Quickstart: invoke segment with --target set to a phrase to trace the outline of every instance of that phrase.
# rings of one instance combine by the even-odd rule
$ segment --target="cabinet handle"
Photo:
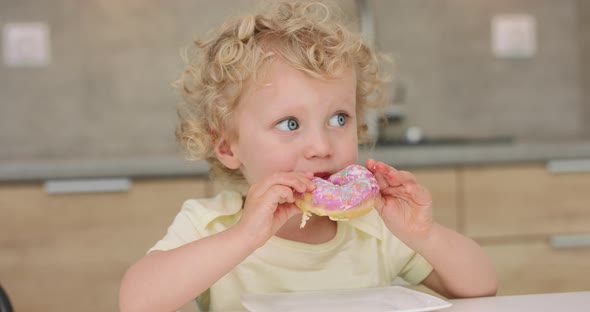
[[[563,160],[551,160],[546,163],[546,168],[550,173],[555,174],[571,173],[584,172],[590,172],[590,159],[565,159]]]
[[[549,238],[549,243],[551,247],[559,249],[562,248],[588,247],[590,247],[590,233],[585,234],[572,234],[554,235]]]
[[[99,178],[95,179],[79,179],[57,180],[49,180],[44,183],[44,189],[49,194],[62,194],[85,193],[108,192],[125,192],[129,190],[132,184],[130,178]]]

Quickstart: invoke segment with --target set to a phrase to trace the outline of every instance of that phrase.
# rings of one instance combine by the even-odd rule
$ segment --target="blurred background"
[[[181,51],[197,36],[202,38],[228,16],[249,12],[259,1],[108,1],[21,1],[0,1],[0,25],[2,29],[0,78],[0,283],[10,296],[17,311],[116,310],[118,285],[124,271],[162,237],[184,199],[215,194],[221,187],[208,180],[206,163],[184,161],[174,138],[176,93],[170,85],[182,70]],[[361,161],[371,156],[413,172],[433,193],[437,221],[477,240],[494,259],[500,278],[500,294],[514,294],[590,290],[590,285],[579,272],[590,269],[590,200],[586,187],[590,184],[590,67],[590,2],[579,0],[411,0],[334,1],[348,17],[349,24],[380,51],[394,57],[394,81],[386,86],[391,99],[381,117],[369,117],[369,126],[378,145],[361,151]]]

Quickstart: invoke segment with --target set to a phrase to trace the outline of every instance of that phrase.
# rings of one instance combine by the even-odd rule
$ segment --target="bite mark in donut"
[[[302,221],[300,226],[302,229],[313,213],[320,216],[328,216],[331,220],[340,221],[344,221],[364,215],[374,208],[375,200],[379,191],[379,187],[375,178],[371,172],[362,166],[358,165],[350,165],[342,170],[331,175],[326,180],[315,176],[312,180],[317,186],[315,190],[311,192],[301,193],[295,193],[295,205],[303,211]]]

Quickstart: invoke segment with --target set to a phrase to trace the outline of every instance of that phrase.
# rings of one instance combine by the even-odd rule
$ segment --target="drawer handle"
[[[575,173],[586,172],[590,172],[590,159],[565,159],[563,160],[551,160],[546,163],[546,169],[552,174]]]
[[[560,248],[567,248],[586,247],[590,247],[590,233],[586,234],[574,234],[554,235],[549,238],[549,243],[551,247],[559,249]]]
[[[131,180],[128,178],[98,178],[96,179],[79,179],[57,180],[49,180],[44,183],[44,188],[47,193],[52,195],[59,194],[89,193],[104,192],[127,192],[131,187]]]

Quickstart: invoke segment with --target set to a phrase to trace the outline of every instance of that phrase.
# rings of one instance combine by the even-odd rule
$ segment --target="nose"
[[[324,131],[318,131],[311,133],[306,139],[306,145],[304,153],[305,158],[309,159],[316,158],[324,158],[332,156],[333,150],[333,146],[329,134]]]

